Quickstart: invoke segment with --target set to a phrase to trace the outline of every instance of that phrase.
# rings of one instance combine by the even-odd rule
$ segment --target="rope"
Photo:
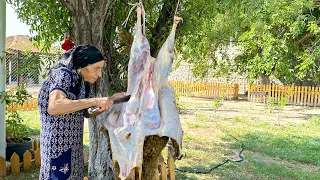
[[[178,0],[177,4],[174,15],[178,14],[177,13],[178,8],[179,4],[179,1],[181,0]]]
[[[141,3],[143,10],[143,33],[146,34],[145,25],[146,20],[144,19],[146,19],[145,14],[146,14],[145,11],[144,6],[142,4],[142,0],[140,0],[141,2]]]
[[[128,3],[129,5],[133,6],[130,10],[128,15],[124,22],[123,21],[122,26],[126,27],[127,23],[129,19],[130,15],[134,9],[137,5],[138,4],[134,4]]]

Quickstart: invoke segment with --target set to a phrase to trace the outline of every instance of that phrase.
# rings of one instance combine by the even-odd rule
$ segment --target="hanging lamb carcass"
[[[127,94],[131,95],[130,99],[127,103],[115,105],[107,115],[105,126],[108,130],[109,134],[113,161],[118,163],[120,170],[119,178],[123,179],[127,178],[133,169],[137,170],[141,176],[143,157],[143,149],[144,141],[146,136],[157,135],[161,137],[165,136],[176,142],[173,144],[178,145],[176,155],[179,159],[181,155],[181,149],[183,132],[181,126],[178,111],[175,102],[175,96],[173,87],[168,82],[168,75],[172,67],[172,63],[175,58],[174,51],[174,44],[176,27],[181,18],[175,16],[173,26],[169,36],[159,52],[157,59],[150,56],[150,46],[146,37],[145,26],[141,24],[141,18],[145,24],[145,14],[143,6],[139,3],[137,6],[137,17],[136,30],[134,36],[134,40],[131,48],[130,59],[128,69],[128,83]]]

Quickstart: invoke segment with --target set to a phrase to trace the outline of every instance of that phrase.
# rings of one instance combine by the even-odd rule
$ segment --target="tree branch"
[[[164,37],[164,35],[168,35],[170,31],[171,27],[175,9],[177,4],[178,0],[174,0],[170,1],[165,1],[160,12],[159,13],[159,17],[155,25],[151,30],[152,36],[150,39],[151,56],[156,57],[157,52],[159,51],[162,45],[165,41],[167,37]],[[168,19],[171,23],[168,23]]]
[[[304,41],[305,41],[309,38],[313,37],[315,35],[313,33],[309,33],[307,34],[303,37],[294,43],[298,46],[304,43]]]
[[[73,4],[71,2],[74,0],[60,0],[61,3],[66,7],[67,7],[67,8],[71,13],[73,16],[74,10],[75,9]]]

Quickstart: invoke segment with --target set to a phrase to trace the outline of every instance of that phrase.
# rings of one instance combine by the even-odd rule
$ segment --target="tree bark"
[[[161,153],[167,143],[169,138],[167,137],[161,137],[154,135],[156,136],[149,136],[145,138],[144,145],[142,172],[142,180],[155,180],[158,175],[156,170],[158,167],[158,160]]]
[[[259,76],[259,82],[262,84],[270,84],[270,81],[269,76],[265,75],[264,73],[260,73]]]
[[[173,20],[175,9],[178,4],[178,0],[174,0],[170,1],[165,1],[163,5],[156,23],[155,26],[151,28],[151,32],[152,36],[149,41],[150,41],[151,56],[156,57],[162,45],[166,40],[170,32],[173,22]]]
[[[68,1],[60,0],[69,10],[72,17],[73,27],[70,34],[74,38],[72,39],[76,45],[83,44],[88,44],[96,46],[104,55],[108,57],[107,53],[109,53],[108,48],[113,45],[104,44],[104,30],[107,18],[110,17],[109,9],[111,9],[109,0],[96,0],[98,1],[84,0]],[[93,119],[89,119],[89,134],[90,138],[88,178],[96,180],[109,179],[113,179],[114,175],[112,169],[111,151],[110,151],[107,133],[100,130],[104,123],[105,119],[105,114],[103,114]],[[109,83],[107,70],[106,66],[103,70],[102,77],[93,86],[94,94],[98,97],[104,97],[109,95]]]
[[[313,33],[309,33],[307,34],[303,37],[294,43],[298,46],[304,43],[304,41],[305,41],[309,38],[313,37],[315,35]]]
[[[143,156],[142,173],[140,177],[139,171],[137,168],[132,171],[130,175],[126,180],[140,180],[138,179],[147,180],[155,180],[158,175],[156,170],[158,167],[158,161],[162,151],[165,147],[167,143],[169,138],[167,137],[160,137],[156,135],[151,135],[153,136],[149,136],[145,137],[143,151]],[[118,163],[116,163],[114,167],[115,178],[116,180],[120,180],[119,175],[120,171]]]
[[[98,97],[104,97],[109,95],[110,81],[110,77],[112,62],[116,60],[112,53],[114,50],[114,46],[112,36],[112,29],[115,29],[113,15],[115,11],[111,5],[116,1],[108,0],[97,0],[93,1],[89,0],[79,0],[71,1],[61,0],[59,1],[67,7],[71,15],[73,26],[70,33],[71,40],[77,45],[82,44],[90,44],[96,46],[105,56],[108,62],[107,66],[103,70],[102,78],[93,85],[94,94]],[[108,133],[103,125],[106,118],[104,113],[99,116],[99,117],[89,120],[89,131],[90,141],[88,178],[93,180],[112,179],[117,178],[117,165],[114,166],[115,175],[113,171],[110,147]],[[159,156],[166,145],[169,137],[149,136],[145,140],[143,156],[142,174],[140,178],[139,175],[136,170],[134,179],[142,178],[148,180],[154,179],[159,174],[155,174]],[[162,9],[161,14],[155,26],[152,30],[151,46],[151,51],[155,55],[165,41],[167,36],[164,34],[169,34],[172,23],[174,10],[178,0],[171,1],[166,1]]]

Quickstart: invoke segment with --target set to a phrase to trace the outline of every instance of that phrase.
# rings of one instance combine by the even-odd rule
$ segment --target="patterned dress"
[[[54,90],[61,90],[66,94],[68,99],[74,100],[85,99],[85,86],[83,81],[76,72],[63,67],[54,70],[50,73],[47,79],[44,83],[39,93],[38,102],[41,125],[40,139],[41,153],[41,166],[39,179],[42,180],[54,179],[61,180],[67,179],[74,180],[78,180],[83,179],[83,130],[84,112],[83,110],[63,115],[57,115],[53,116],[48,114],[48,106],[49,94]],[[92,97],[92,93],[89,93],[89,97]]]

